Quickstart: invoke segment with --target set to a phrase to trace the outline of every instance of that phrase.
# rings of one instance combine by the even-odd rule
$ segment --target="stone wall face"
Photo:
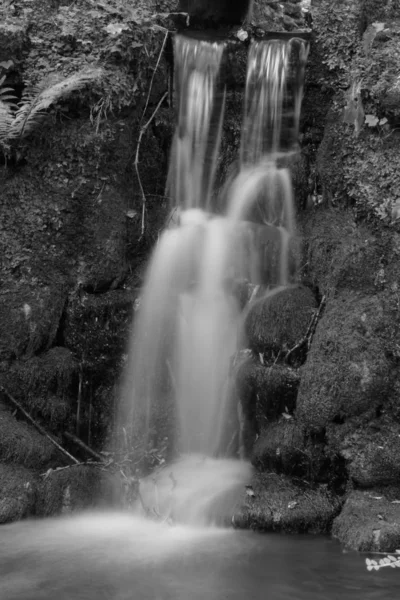
[[[68,460],[15,409],[11,396],[57,441],[84,462],[89,456],[64,438],[64,432],[74,433],[96,450],[102,450],[112,430],[116,396],[115,388],[123,366],[132,316],[132,309],[141,281],[141,268],[170,208],[164,194],[169,147],[173,129],[173,112],[168,95],[170,65],[166,47],[167,12],[176,7],[170,3],[137,2],[132,9],[111,3],[109,12],[101,8],[90,10],[86,2],[77,2],[72,6],[42,0],[28,4],[16,1],[0,18],[0,79],[19,92],[51,87],[51,77],[67,80],[72,74],[101,67],[101,77],[51,105],[47,117],[34,126],[30,135],[1,148],[0,185],[0,244],[1,262],[0,329],[0,523],[37,512],[49,514],[60,509],[64,492],[72,493],[71,505],[83,506],[92,502],[101,483],[85,486],[86,475],[74,469],[57,474],[58,487],[39,477],[50,468],[68,464]],[[138,167],[134,166],[140,131],[165,97],[141,139]],[[144,214],[141,184],[147,196]],[[27,484],[29,493],[16,493]]]
[[[54,104],[47,119],[3,154],[0,176],[0,248],[1,254],[0,331],[0,423],[0,523],[32,514],[51,514],[92,503],[91,489],[112,499],[112,481],[103,481],[87,467],[51,472],[54,467],[68,465],[64,457],[16,411],[11,397],[57,440],[84,461],[88,457],[63,435],[73,432],[99,452],[112,431],[119,376],[123,368],[134,302],[139,293],[145,261],[170,208],[164,194],[168,151],[173,131],[173,112],[169,92],[171,53],[165,30],[186,27],[186,16],[170,15],[179,9],[178,2],[138,2],[123,13],[96,10],[89,13],[78,0],[70,11],[61,3],[36,1],[30,10],[16,0],[0,26],[0,75],[21,94],[25,85],[38,85],[51,72],[68,78],[73,72],[103,64],[103,78]],[[254,0],[251,24],[242,23],[251,33],[312,31],[301,128],[302,152],[293,168],[300,230],[303,237],[302,283],[272,302],[258,306],[246,322],[253,356],[240,365],[237,384],[245,420],[246,451],[259,471],[254,485],[259,499],[247,495],[239,525],[290,531],[328,531],[343,503],[344,509],[332,528],[339,539],[355,548],[383,550],[400,547],[399,517],[395,502],[399,497],[399,277],[400,235],[398,42],[400,27],[400,11],[391,0],[316,0],[309,2]],[[224,180],[238,143],[243,86],[239,85],[228,94],[219,182]],[[302,341],[310,320],[318,315],[310,349]],[[383,527],[377,515],[383,510],[371,497],[381,497],[388,517]],[[276,312],[287,316],[270,328],[267,321]],[[153,117],[140,141],[139,162],[135,165],[140,130]],[[349,524],[356,511],[359,515],[358,533]],[[240,82],[245,63],[244,52],[235,79]],[[146,194],[144,221],[142,192],[140,182]],[[227,35],[236,36],[238,24]]]
[[[329,508],[328,531],[333,521],[333,532],[344,544],[359,550],[391,551],[399,546],[400,515],[396,502],[400,495],[398,466],[399,444],[399,324],[398,302],[399,254],[399,195],[398,80],[398,30],[400,15],[398,3],[363,0],[333,1],[315,0],[311,3],[312,35],[303,106],[301,137],[304,188],[297,195],[299,223],[303,239],[302,282],[313,290],[321,309],[312,342],[297,378],[295,398],[284,374],[276,375],[276,356],[263,355],[264,367],[254,355],[257,366],[242,366],[239,375],[239,392],[247,415],[246,440],[250,437],[250,456],[265,480],[262,486],[257,478],[254,485],[255,497],[246,498],[241,522],[263,528],[291,530],[301,511],[302,527],[317,526],[321,516],[303,500],[291,511],[275,502],[280,490],[285,498],[292,480],[306,482],[315,493],[324,490],[339,502]],[[272,332],[274,328],[265,313],[257,328]],[[288,501],[303,498],[296,484],[287,497]],[[271,471],[280,477],[270,478]]]
[[[1,261],[0,330],[0,374],[2,419],[0,423],[0,464],[4,466],[4,498],[10,498],[16,489],[28,482],[31,490],[21,505],[6,501],[0,522],[35,512],[35,494],[62,492],[59,499],[37,500],[39,514],[47,506],[61,509],[63,493],[73,489],[79,506],[90,501],[86,487],[79,496],[81,477],[77,469],[76,486],[68,471],[57,475],[58,487],[37,477],[49,469],[69,462],[39,435],[15,407],[12,398],[56,440],[83,461],[89,457],[63,435],[72,432],[97,451],[102,449],[112,433],[120,374],[123,370],[135,299],[139,293],[145,261],[169,210],[169,202],[164,195],[169,150],[174,126],[170,87],[172,69],[170,33],[194,23],[179,11],[186,9],[176,0],[140,0],[133,5],[110,1],[107,8],[88,9],[86,2],[76,2],[71,6],[50,0],[35,0],[28,5],[17,0],[11,7],[2,9],[0,29],[0,77],[20,95],[29,91],[37,94],[59,79],[102,68],[101,76],[50,105],[49,114],[18,141],[2,145],[0,245]],[[252,28],[279,30],[292,29],[300,24],[299,3],[254,2]],[[235,155],[239,136],[243,86],[237,86],[229,97],[220,174],[221,183]],[[246,58],[244,52],[233,60],[243,85]],[[229,35],[235,35],[245,13],[239,6],[240,19]],[[13,435],[13,431],[21,443],[13,447]],[[142,188],[147,199],[144,213]]]

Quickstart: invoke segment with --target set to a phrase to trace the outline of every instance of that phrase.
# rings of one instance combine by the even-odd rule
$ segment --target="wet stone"
[[[309,475],[310,467],[308,457],[305,451],[304,444],[304,436],[302,431],[293,419],[289,419],[281,418],[280,420],[269,424],[265,427],[257,439],[252,454],[252,462],[256,468],[262,471],[271,471],[299,476]]]
[[[305,337],[312,318],[317,305],[313,292],[308,288],[301,286],[293,286],[285,288],[278,288],[253,304],[246,319],[245,329],[249,342],[249,346],[255,353],[286,353]]]
[[[346,500],[342,512],[335,520],[333,524],[332,533],[342,544],[354,550],[364,552],[370,551],[375,552],[394,552],[400,545],[400,498],[394,500],[388,499],[380,490],[372,490],[368,491],[353,491]]]
[[[389,367],[381,337],[375,333],[382,331],[384,320],[383,307],[378,297],[361,298],[355,294],[346,294],[330,301],[318,325],[311,349],[304,367],[297,400],[297,417],[309,431],[321,431],[333,422],[340,424],[350,418],[365,414],[385,403],[390,390]]]
[[[329,445],[334,449],[346,460],[348,473],[351,479],[357,487],[368,488],[380,485],[395,484],[400,480],[400,466],[399,462],[400,450],[400,424],[392,422],[390,417],[385,415],[378,419],[371,420],[366,424],[361,422],[359,426],[351,423],[342,426],[334,425],[328,428],[327,436]]]
[[[313,488],[305,484],[295,485],[288,477],[271,473],[255,474],[251,487],[249,485],[243,495],[241,506],[234,515],[233,523],[238,529],[247,528],[263,531],[276,531],[290,533],[324,533],[329,531],[332,521],[340,509],[340,501],[336,496],[329,493],[324,486]]]
[[[34,514],[35,491],[37,482],[36,477],[33,473],[24,467],[20,466],[5,464],[0,462],[0,524],[15,521]]]
[[[255,410],[258,427],[260,429],[271,420],[278,418],[283,413],[289,413],[293,412],[296,403],[297,391],[300,379],[298,371],[286,365],[273,365],[269,367],[262,365],[257,359],[253,358],[244,363],[239,369],[237,376],[237,387],[241,401],[245,408],[250,403]]]

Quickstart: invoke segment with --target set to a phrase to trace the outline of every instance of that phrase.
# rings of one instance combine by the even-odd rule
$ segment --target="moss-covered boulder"
[[[78,364],[70,350],[64,347],[55,347],[46,352],[26,360],[15,361],[8,369],[0,373],[0,380],[7,392],[14,396],[31,415],[47,421],[52,429],[56,430],[60,425],[67,422],[75,397],[78,384]]]
[[[317,167],[323,195],[326,204],[337,204],[340,197],[354,203],[360,216],[368,217],[372,214],[385,224],[397,225],[399,200],[398,189],[399,177],[396,165],[398,161],[400,143],[397,128],[392,129],[386,122],[387,117],[377,118],[375,114],[384,114],[377,108],[369,117],[372,123],[377,123],[376,127],[365,127],[357,137],[351,127],[343,122],[343,113],[347,102],[338,100],[341,108],[335,107],[330,114],[323,141],[318,151]],[[395,126],[397,117],[393,118]],[[379,122],[384,123],[380,127]]]
[[[252,462],[256,468],[262,471],[272,471],[296,476],[311,475],[310,471],[311,465],[306,450],[304,440],[304,434],[297,424],[292,418],[288,419],[283,418],[265,426],[255,442],[252,454]]]
[[[42,477],[37,489],[36,514],[42,516],[49,516],[74,512],[90,508],[109,506],[113,505],[118,499],[118,488],[120,484],[120,479],[94,465],[76,465],[68,468],[56,470],[51,470]]]
[[[358,292],[364,295],[376,294],[382,290],[388,278],[386,272],[390,262],[394,266],[398,251],[394,245],[394,239],[389,235],[382,235],[362,223],[357,223],[353,213],[339,208],[318,209],[308,214],[302,221],[305,238],[304,252],[306,265],[306,274],[312,284],[319,289],[320,293],[329,296],[341,291]]]
[[[253,356],[245,359],[237,368],[235,375],[235,394],[240,405],[240,425],[242,450],[247,456],[251,455],[254,443],[260,433],[270,422],[274,421],[284,413],[289,418],[295,407],[299,378],[298,371],[286,365],[280,364],[266,366]]]
[[[33,473],[22,466],[11,465],[0,462],[0,524],[15,521],[34,514],[35,506],[35,495],[37,482],[37,478]]]
[[[100,294],[94,294],[82,293],[72,296],[65,312],[65,319],[63,329],[63,341],[74,353],[77,358],[82,361],[93,370],[102,371],[109,365],[114,365],[120,358],[125,348],[133,311],[133,304],[135,296],[133,290],[127,289],[125,290],[115,290]]]
[[[258,26],[264,28],[269,31],[293,31],[295,30],[302,31],[306,30],[307,26],[305,19],[305,12],[300,4],[297,0],[284,0],[280,2],[274,0],[266,2],[262,0],[254,0],[253,5],[252,18],[252,22]]]
[[[385,356],[384,345],[380,337],[384,319],[383,307],[378,297],[360,297],[355,293],[342,295],[328,304],[323,317],[319,323],[307,362],[304,368],[297,398],[297,417],[308,431],[320,431],[333,421],[340,422],[350,417],[362,414],[384,403],[388,395],[390,384],[390,374],[389,362]]]
[[[385,1],[381,3],[367,0],[356,2],[350,0],[338,1],[320,0],[313,9],[316,50],[321,56],[324,69],[319,75],[320,84],[331,89],[334,95],[325,129],[324,139],[318,150],[317,157],[318,186],[326,203],[341,203],[348,198],[356,205],[358,213],[368,217],[372,214],[385,223],[396,224],[398,213],[398,168],[399,140],[397,125],[399,116],[398,89],[399,11],[396,3]],[[338,92],[334,82],[341,84],[342,91]]]
[[[233,521],[234,525],[239,528],[248,528],[263,531],[277,531],[291,533],[324,533],[329,531],[333,520],[340,508],[340,503],[337,497],[327,492],[326,488],[312,488],[300,483],[296,485],[285,476],[276,474],[257,474],[251,486],[247,488],[241,509],[235,513]]]
[[[245,413],[254,412],[259,431],[271,421],[275,420],[283,413],[292,413],[296,404],[297,391],[300,380],[298,371],[284,364],[278,364],[269,366],[262,364],[255,358],[250,358],[241,365],[236,376],[237,387],[243,407]]]
[[[365,552],[369,551],[376,552],[394,552],[400,546],[400,509],[399,498],[388,499],[380,491],[373,490],[369,491],[353,491],[346,500],[342,512],[333,522],[332,534],[340,540],[343,544],[352,549]]]
[[[177,1],[138,0],[130,7],[113,0],[88,12],[86,2],[79,0],[70,6],[50,0],[33,0],[29,3],[17,0],[12,5],[0,8],[0,78],[5,86],[14,88],[18,96],[39,85],[51,88],[51,80],[79,80],[82,69],[95,75],[68,95],[57,96],[43,117],[27,126],[19,137],[0,139],[1,218],[0,223],[1,284],[0,309],[0,383],[44,429],[62,444],[68,443],[62,433],[73,431],[92,446],[101,449],[112,426],[112,413],[115,408],[115,383],[120,374],[129,331],[132,304],[135,294],[131,290],[141,278],[134,273],[142,264],[161,227],[169,207],[164,195],[168,152],[172,134],[173,117],[169,100],[170,48],[166,33],[173,24],[168,12],[176,9]],[[17,410],[16,417],[0,415],[4,431],[0,440],[0,460],[25,462],[41,474],[43,467],[66,464],[53,447],[48,456],[41,450],[42,436],[27,424]],[[69,450],[86,459],[75,447]],[[140,128],[151,119],[145,131]],[[135,167],[136,151],[139,161]]]
[[[327,437],[329,446],[345,459],[349,476],[355,485],[360,488],[371,488],[381,485],[393,484],[400,481],[400,425],[392,421],[390,415],[384,413],[380,418],[372,419],[354,419],[341,426],[333,424],[328,428]]]
[[[363,0],[363,8],[364,26],[367,26],[375,21],[390,19],[400,18],[400,7],[397,3],[390,0]]]
[[[316,300],[312,291],[304,286],[294,286],[285,288],[280,288],[268,293],[262,298],[258,300],[251,306],[245,322],[245,330],[248,340],[248,345],[254,352],[270,354],[286,353],[305,337],[316,307]]]
[[[32,425],[16,419],[11,412],[0,405],[0,461],[19,465],[38,470],[42,470],[50,464],[54,464],[59,456],[55,446],[44,436],[35,429]]]
[[[58,270],[53,273],[53,280],[35,273],[33,280],[25,278],[21,273],[19,263],[28,259],[29,250],[14,239],[9,246],[4,236],[0,235],[0,249],[5,263],[10,259],[10,270],[16,269],[19,275],[5,276],[7,284],[2,294],[0,316],[0,360],[6,367],[9,362],[21,357],[29,357],[40,351],[46,350],[54,344],[62,313],[66,300],[66,292],[61,274]]]
[[[12,65],[7,62],[10,61],[13,63],[21,59],[23,51],[27,49],[28,45],[28,33],[27,35],[28,24],[25,20],[14,17],[10,14],[9,18],[2,20],[0,24],[0,61],[5,62],[7,66],[11,67]]]

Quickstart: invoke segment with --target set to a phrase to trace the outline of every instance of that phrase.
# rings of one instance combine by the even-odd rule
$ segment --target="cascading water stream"
[[[290,47],[288,43],[277,40],[266,43],[256,42],[252,44],[249,51],[244,112],[244,121],[242,130],[240,156],[242,168],[248,165],[252,166],[258,164],[262,158],[268,155],[274,155],[280,147],[283,105],[285,95]]]
[[[171,155],[168,183],[168,191],[174,205],[183,210],[201,208],[209,210],[220,142],[225,102],[225,90],[221,88],[220,73],[225,47],[222,43],[210,43],[177,35],[175,39],[175,93],[177,100],[177,125]]]
[[[231,362],[236,352],[243,315],[233,290],[235,280],[264,285],[265,289],[289,284],[290,243],[295,233],[293,198],[289,169],[277,167],[277,160],[286,156],[288,150],[281,141],[296,140],[302,89],[295,75],[305,62],[306,52],[303,40],[252,42],[249,55],[238,175],[231,185],[225,214],[213,214],[213,186],[221,137],[226,92],[220,75],[226,45],[177,36],[175,40],[175,88],[177,99],[177,127],[172,150],[168,181],[168,189],[180,222],[163,233],[151,259],[133,334],[125,387],[125,397],[131,410],[129,417],[133,439],[145,445],[156,444],[162,404],[172,407],[175,416],[168,432],[172,446],[182,458],[143,482],[140,490],[145,503],[156,507],[156,513],[189,522],[204,523],[209,520],[210,507],[236,493],[251,476],[250,464],[236,460],[219,458],[230,411],[235,410],[229,397],[229,375]]]

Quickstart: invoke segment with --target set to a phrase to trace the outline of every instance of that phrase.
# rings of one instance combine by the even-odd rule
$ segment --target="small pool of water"
[[[368,573],[365,564],[365,556],[354,553],[344,553],[340,545],[328,538],[320,537],[266,535],[213,528],[200,528],[162,524],[125,514],[92,514],[62,519],[20,523],[0,527],[0,600],[289,600],[395,600],[400,594],[400,569],[388,569]]]

